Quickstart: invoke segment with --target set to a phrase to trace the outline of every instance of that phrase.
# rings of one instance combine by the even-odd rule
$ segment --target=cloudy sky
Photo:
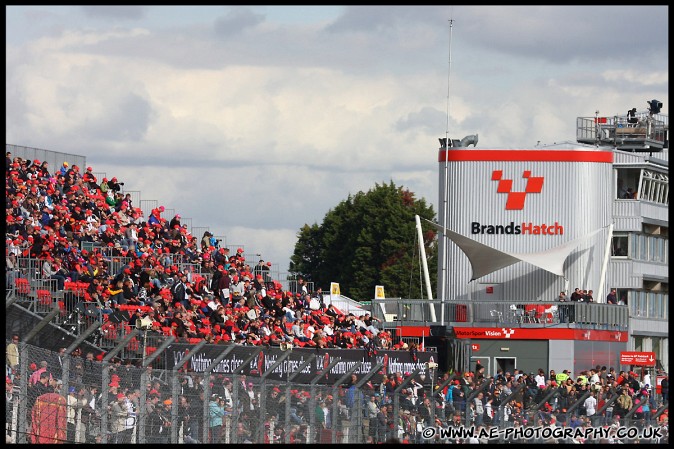
[[[153,199],[192,220],[192,226],[209,227],[214,234],[225,236],[228,246],[244,245],[247,254],[259,253],[285,273],[301,225],[321,222],[328,211],[350,195],[390,181],[407,188],[438,210],[438,138],[479,134],[479,148],[530,148],[537,144],[575,140],[575,117],[622,114],[633,107],[645,112],[649,99],[663,101],[663,113],[668,114],[668,8],[664,6],[398,6],[6,6],[6,143],[84,155],[95,171],[118,177],[127,190],[142,191],[142,200]]]

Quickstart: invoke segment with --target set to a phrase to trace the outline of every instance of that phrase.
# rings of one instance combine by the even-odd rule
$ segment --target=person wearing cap
[[[170,399],[166,399],[161,404],[156,406],[151,413],[147,414],[146,427],[146,442],[149,444],[168,444],[170,441],[171,427],[171,409],[172,403]]]
[[[93,174],[93,170],[92,167],[87,167],[86,172],[82,175],[82,179],[84,183],[86,183],[88,189],[92,190],[96,190],[100,189],[100,186],[98,185],[96,176]]]
[[[111,440],[116,444],[120,444],[124,443],[124,433],[128,410],[126,404],[127,397],[122,393],[117,393],[109,406],[111,431],[114,435]]]
[[[212,394],[208,404],[209,416],[209,438],[208,443],[218,443],[221,441],[221,437],[223,418],[225,415],[225,403],[223,398],[217,394]]]
[[[148,393],[146,399],[146,412],[148,415],[153,412],[157,405],[160,401],[161,396],[159,392],[155,389],[151,389]]]
[[[178,214],[177,214],[170,220],[169,225],[169,230],[173,230],[176,229],[175,226],[181,227],[181,221],[180,223],[181,216]]]
[[[108,191],[111,191],[115,194],[121,191],[121,186],[125,184],[122,182],[118,182],[117,178],[115,177],[114,177],[108,181]]]
[[[68,394],[66,398],[67,403],[66,420],[67,429],[66,430],[66,442],[71,443],[75,443],[76,441],[75,436],[76,438],[75,430],[76,432],[76,419],[77,409],[81,407],[81,406],[76,395],[77,391],[74,386],[70,386],[68,390]]]

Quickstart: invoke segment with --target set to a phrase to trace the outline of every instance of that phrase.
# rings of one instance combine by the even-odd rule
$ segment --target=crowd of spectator
[[[13,157],[8,151],[6,164],[7,244],[8,288],[18,275],[17,258],[37,258],[42,266],[38,277],[55,280],[57,291],[74,282],[87,284],[82,299],[97,309],[104,322],[117,309],[130,311],[129,321],[133,324],[137,318],[151,319],[153,331],[169,333],[182,341],[206,339],[210,342],[232,342],[244,345],[279,345],[283,343],[298,346],[399,349],[403,347],[403,341],[393,342],[388,332],[380,332],[375,317],[347,314],[324,302],[321,290],[309,291],[303,279],[299,279],[291,291],[283,289],[281,283],[270,277],[270,263],[262,260],[252,266],[245,259],[242,247],[235,251],[223,246],[208,230],[202,237],[192,236],[178,214],[168,219],[162,216],[164,206],[154,208],[146,219],[142,210],[133,204],[130,194],[121,193],[123,182],[115,178],[98,180],[90,166],[83,170],[66,162],[52,171],[47,162]],[[128,261],[115,272],[110,272],[113,257]],[[91,250],[82,249],[84,241],[96,244]],[[104,329],[114,329],[110,322]]]

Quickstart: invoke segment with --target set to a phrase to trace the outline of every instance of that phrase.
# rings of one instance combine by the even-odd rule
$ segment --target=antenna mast
[[[446,130],[444,154],[444,190],[443,213],[443,228],[447,228],[448,216],[448,156],[447,151],[450,146],[449,131],[450,86],[451,60],[451,47],[453,19],[449,19],[449,39],[448,62],[447,97],[446,106],[447,110],[446,117]],[[442,271],[441,282],[441,325],[445,325],[445,305],[447,274],[447,262],[448,238],[443,231]]]

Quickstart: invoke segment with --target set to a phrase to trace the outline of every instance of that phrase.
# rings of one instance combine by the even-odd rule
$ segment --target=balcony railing
[[[444,323],[470,323],[483,326],[501,326],[505,324],[511,326],[544,327],[551,325],[573,325],[594,327],[600,329],[627,329],[629,321],[629,307],[609,304],[566,302],[548,302],[530,301],[526,302],[492,301],[447,301],[443,303],[439,300],[397,299],[377,299],[372,302],[372,315],[386,322],[395,322],[399,324],[439,324],[444,317]],[[435,313],[435,320],[432,320],[431,307]]]

